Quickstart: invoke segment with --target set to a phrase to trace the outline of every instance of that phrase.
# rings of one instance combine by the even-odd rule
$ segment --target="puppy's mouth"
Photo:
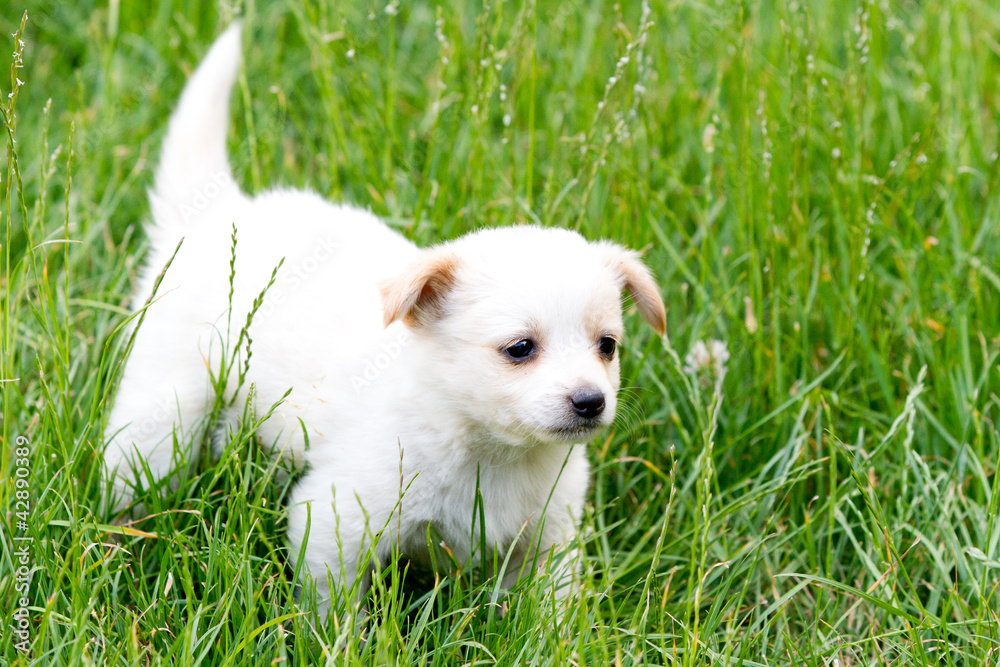
[[[571,425],[551,427],[545,430],[556,440],[572,441],[576,441],[588,439],[595,435],[605,425],[599,419],[587,419]]]

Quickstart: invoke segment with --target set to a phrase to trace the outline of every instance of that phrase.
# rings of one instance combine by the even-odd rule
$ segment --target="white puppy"
[[[260,414],[277,407],[256,433],[264,444],[295,457],[306,466],[288,503],[290,553],[314,579],[321,605],[359,578],[364,591],[373,565],[359,560],[375,540],[376,557],[385,559],[394,546],[417,562],[427,562],[429,526],[460,561],[473,557],[473,545],[486,544],[508,559],[504,584],[511,585],[527,562],[545,562],[549,550],[572,541],[588,485],[588,462],[581,444],[614,419],[619,376],[617,349],[623,337],[621,293],[629,293],[642,317],[661,335],[665,327],[664,306],[655,283],[635,253],[608,242],[589,243],[572,231],[524,226],[485,230],[422,251],[366,211],[330,204],[305,191],[277,190],[250,199],[234,185],[226,155],[228,99],[240,62],[240,28],[237,23],[222,35],[189,81],[169,126],[150,199],[154,224],[147,229],[152,247],[136,293],[139,306],[152,294],[156,277],[185,238],[139,328],[106,430],[105,466],[118,512],[133,502],[137,480],[146,485],[170,475],[176,442],[190,442],[216,404],[212,380],[235,352],[235,367],[224,384],[240,406],[250,395]],[[235,277],[230,295],[230,264],[233,224],[236,228]],[[241,332],[257,299],[248,345]],[[246,363],[245,382],[237,378]]]

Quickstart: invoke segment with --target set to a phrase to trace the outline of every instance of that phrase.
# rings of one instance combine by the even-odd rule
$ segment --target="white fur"
[[[176,458],[172,441],[190,442],[214,403],[209,370],[217,371],[277,264],[285,260],[251,325],[252,355],[247,382],[237,389],[234,376],[228,384],[241,406],[252,383],[258,414],[278,406],[258,431],[261,441],[300,459],[307,466],[289,501],[290,555],[314,578],[322,603],[371,571],[358,558],[379,534],[376,555],[384,559],[395,544],[414,559],[427,561],[427,528],[431,524],[458,560],[469,560],[479,539],[511,556],[505,583],[512,583],[526,560],[572,541],[588,484],[588,463],[581,445],[614,417],[619,379],[617,353],[610,360],[596,349],[601,337],[622,338],[621,291],[629,291],[646,320],[662,333],[664,308],[651,278],[633,253],[610,243],[589,243],[572,231],[523,227],[484,230],[423,252],[366,211],[330,204],[305,191],[277,190],[250,199],[233,184],[225,151],[229,93],[241,59],[238,23],[220,37],[191,79],[170,122],[151,196],[150,254],[136,291],[138,307],[152,294],[154,280],[184,238],[137,335],[108,423],[105,465],[119,512],[131,504],[144,459],[154,481],[168,476]],[[585,419],[574,408],[570,397],[581,390],[602,394],[607,406],[596,417]],[[530,337],[536,352],[527,362],[514,363],[504,348]],[[229,264],[233,223],[237,228],[234,293],[229,304]],[[486,536],[474,515],[477,483],[483,499]]]

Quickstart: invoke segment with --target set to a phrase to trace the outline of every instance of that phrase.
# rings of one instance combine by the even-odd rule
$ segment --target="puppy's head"
[[[572,231],[531,227],[510,227],[482,231],[426,251],[399,276],[381,284],[386,326],[400,319],[413,330],[435,372],[426,382],[447,396],[450,408],[458,417],[491,439],[518,446],[544,442],[581,442],[614,419],[619,383],[618,349],[623,339],[621,293],[629,294],[643,318],[662,336],[665,329],[665,310],[657,286],[636,253],[607,242],[589,243]]]

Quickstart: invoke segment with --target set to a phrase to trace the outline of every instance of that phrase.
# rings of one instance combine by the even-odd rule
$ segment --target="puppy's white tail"
[[[226,142],[229,117],[229,99],[241,59],[241,21],[235,21],[215,42],[186,85],[177,107],[170,120],[150,198],[154,209],[154,218],[161,229],[188,222],[228,190],[235,190],[226,150]]]

